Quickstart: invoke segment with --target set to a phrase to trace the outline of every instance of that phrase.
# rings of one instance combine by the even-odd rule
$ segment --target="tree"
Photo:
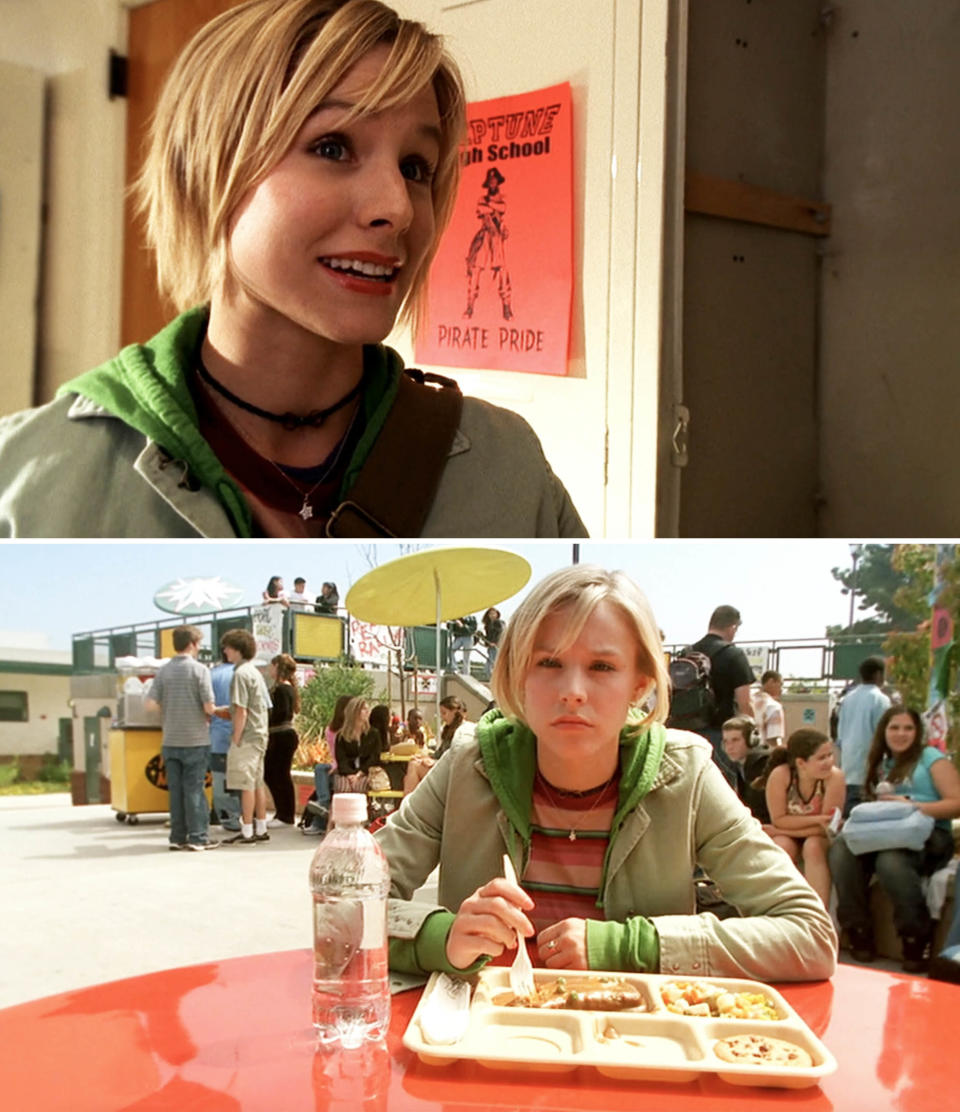
[[[906,544],[895,546],[891,562],[894,570],[903,576],[903,582],[895,594],[895,603],[906,611],[921,614],[912,630],[892,630],[884,643],[884,650],[888,660],[888,679],[897,689],[905,705],[924,711],[927,707],[931,668],[931,595],[934,585],[936,550],[935,545]],[[960,557],[955,549],[952,559],[940,568],[943,584],[938,603],[952,615],[956,637],[960,634]],[[948,749],[955,751],[960,721],[960,694],[952,690],[947,698],[950,721],[955,724],[948,733]],[[948,676],[953,676],[954,651],[946,662]]]
[[[831,573],[842,586],[844,595],[854,590],[857,598],[856,612],[875,610],[877,614],[861,618],[846,626],[829,626],[826,631],[827,636],[834,637],[845,634],[879,634],[894,630],[914,630],[917,624],[927,616],[927,609],[911,590],[900,596],[901,589],[909,586],[909,573],[895,564],[894,557],[897,546],[891,545],[868,544],[863,546],[854,576],[853,568],[832,568]]]
[[[338,697],[344,695],[369,697],[373,692],[374,678],[371,672],[343,660],[337,663],[320,667],[313,678],[304,685],[301,692],[301,708],[295,723],[298,734],[309,742],[322,737],[324,729],[332,717]]]

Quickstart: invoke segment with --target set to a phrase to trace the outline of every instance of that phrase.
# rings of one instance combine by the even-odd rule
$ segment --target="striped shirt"
[[[604,913],[596,905],[611,825],[617,808],[619,792],[618,777],[594,791],[581,795],[564,794],[548,785],[539,774],[534,783],[532,806],[531,852],[521,885],[536,903],[528,916],[538,931],[563,919],[572,917],[602,919]]]
[[[204,708],[205,704],[213,703],[213,693],[209,670],[190,655],[178,654],[166,662],[158,671],[146,696],[161,705],[163,722],[163,745],[178,747],[208,747],[210,743],[208,721]]]

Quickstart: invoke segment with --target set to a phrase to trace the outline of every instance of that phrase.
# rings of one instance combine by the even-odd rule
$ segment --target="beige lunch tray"
[[[488,967],[481,972],[470,1002],[468,1023],[459,1041],[443,1046],[427,1041],[419,1020],[440,974],[433,973],[405,1032],[403,1044],[427,1064],[441,1066],[469,1058],[490,1069],[521,1069],[561,1073],[588,1066],[613,1079],[688,1082],[708,1074],[737,1085],[801,1088],[813,1086],[837,1069],[836,1060],[782,996],[770,986],[749,980],[577,971],[576,978],[618,978],[638,988],[646,1004],[642,1009],[615,1011],[550,1010],[498,1005],[493,999],[510,992],[508,967]],[[660,987],[665,984],[694,982],[720,986],[732,993],[759,993],[768,998],[778,1016],[770,1020],[683,1016],[668,1011],[661,1001]],[[811,1058],[812,1066],[734,1063],[720,1059],[713,1050],[716,1041],[737,1034],[764,1035],[800,1046]],[[556,970],[534,969],[535,982],[555,981],[558,975]],[[608,1037],[612,1027],[617,1037]]]

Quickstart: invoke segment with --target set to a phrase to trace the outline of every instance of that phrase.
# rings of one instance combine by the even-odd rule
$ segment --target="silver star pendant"
[[[314,516],[313,509],[305,498],[302,506],[298,513],[304,521],[306,521]]]

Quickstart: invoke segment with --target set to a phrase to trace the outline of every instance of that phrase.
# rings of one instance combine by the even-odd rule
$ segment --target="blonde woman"
[[[380,733],[370,726],[370,705],[363,697],[355,697],[348,701],[344,709],[343,724],[335,737],[334,756],[336,767],[333,779],[333,791],[366,792],[369,768],[380,758]]]
[[[399,317],[415,324],[422,315],[428,268],[454,203],[466,110],[460,74],[438,37],[376,0],[246,0],[213,19],[196,34],[171,70],[157,107],[138,189],[161,291],[181,313],[163,332],[63,386],[54,402],[0,422],[0,535],[129,537],[252,536],[583,536],[583,525],[529,426],[513,413],[462,396],[452,382],[435,389],[405,374],[398,354],[381,344]],[[417,482],[396,465],[396,443],[409,450],[411,428],[427,430]]]
[[[491,686],[500,708],[481,718],[474,740],[453,746],[376,836],[390,861],[393,899],[405,902],[439,864],[439,908],[403,902],[402,927],[391,941],[391,961],[397,969],[472,970],[516,945],[517,933],[533,942],[535,964],[554,969],[661,971],[688,976],[738,976],[766,980],[805,980],[829,977],[835,968],[836,933],[818,897],[740,803],[713,761],[711,748],[699,735],[663,728],[670,695],[658,629],[643,593],[624,573],[583,565],[553,573],[532,590],[515,613],[504,635]],[[693,870],[700,864],[744,917],[724,919],[696,912]],[[517,886],[503,878],[503,853],[509,853],[520,880]]]

